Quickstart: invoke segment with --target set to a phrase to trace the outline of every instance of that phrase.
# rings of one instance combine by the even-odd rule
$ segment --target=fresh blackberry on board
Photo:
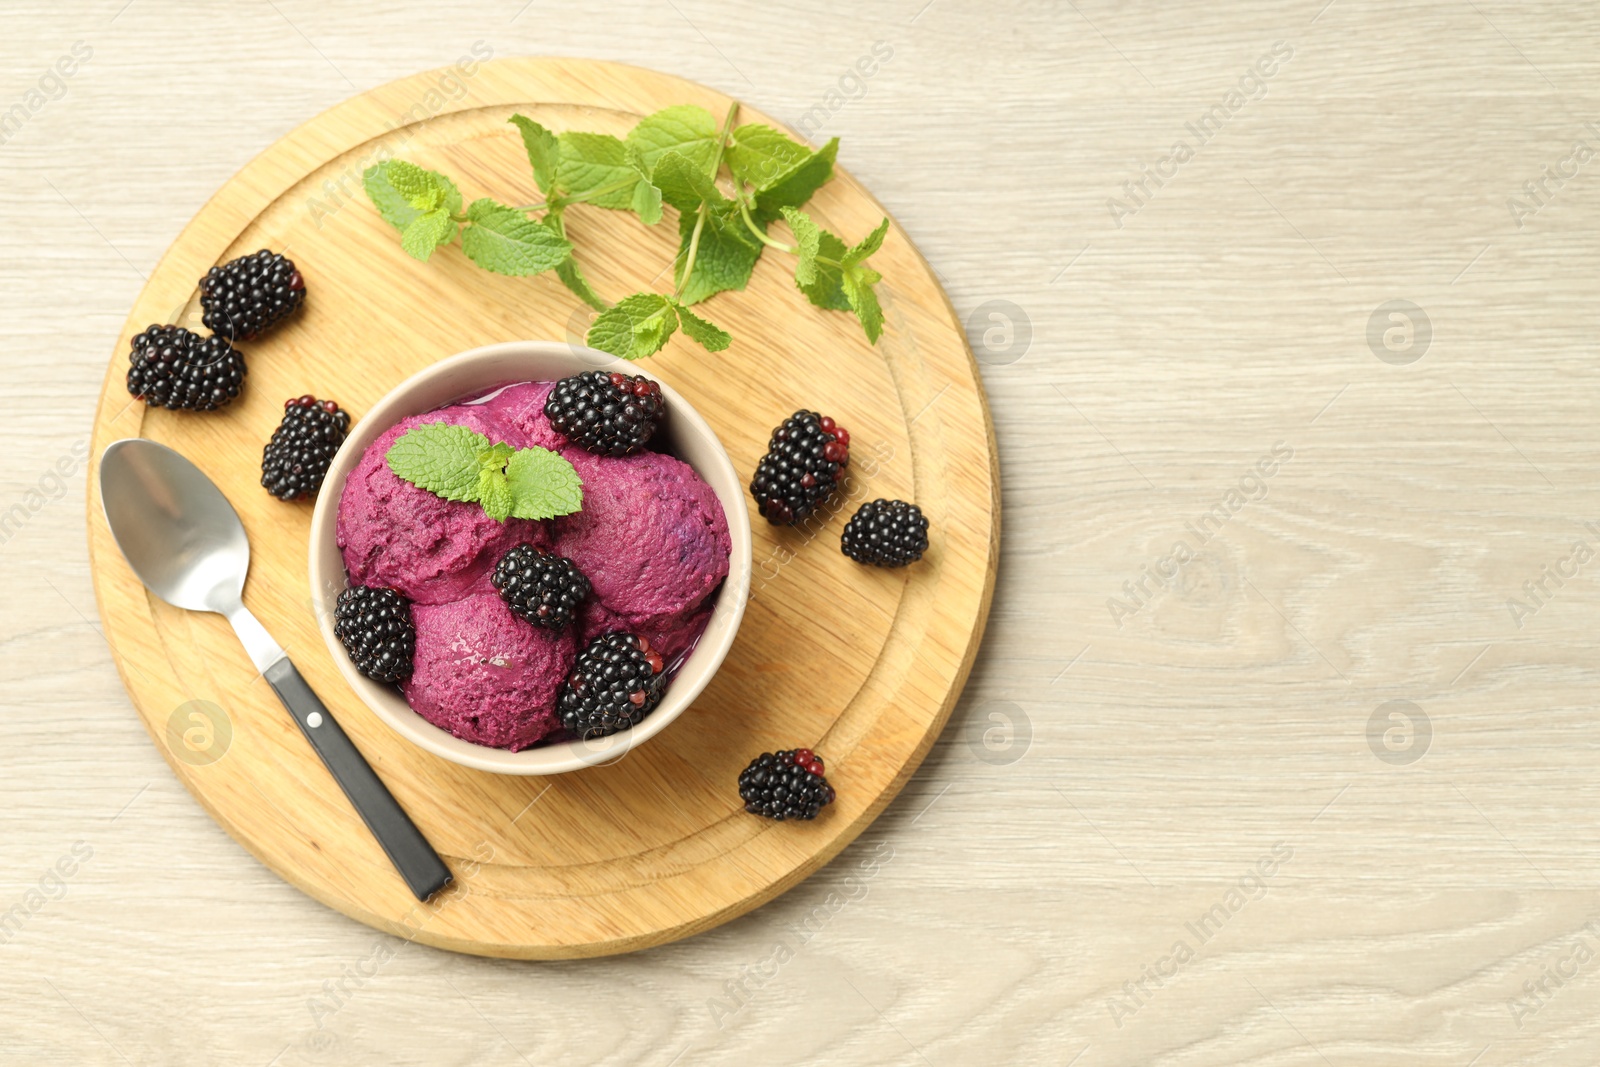
[[[664,661],[644,637],[621,631],[615,631],[595,638],[579,653],[557,702],[563,725],[583,740],[605,736],[636,726],[658,704],[665,689]]]
[[[802,409],[784,421],[771,435],[768,451],[759,462],[750,489],[762,515],[771,523],[791,525],[804,519],[831,496],[849,459],[849,433],[828,417]]]
[[[340,593],[335,606],[335,632],[359,672],[376,681],[393,684],[402,681],[412,673],[416,634],[412,620],[410,602],[396,590],[384,587],[353,586]]]
[[[350,424],[350,417],[333,401],[320,401],[309,394],[286,402],[282,420],[263,452],[261,484],[274,496],[285,501],[313,495],[320,489],[334,455],[345,440]]]
[[[619,456],[641,451],[654,434],[666,409],[659,384],[646,378],[596,370],[559,380],[545,401],[544,412],[556,430],[589,452],[600,455]]]
[[[565,557],[540,551],[529,544],[520,544],[508,551],[497,564],[490,580],[510,610],[532,624],[556,631],[564,630],[572,621],[575,611],[590,594],[592,586],[573,561]]]
[[[813,820],[822,808],[834,800],[835,792],[825,779],[823,761],[808,748],[761,754],[739,775],[738,788],[747,812],[781,821],[789,819]]]
[[[878,499],[863,505],[848,522],[841,536],[841,548],[844,554],[861,563],[881,567],[901,567],[919,560],[928,549],[928,521],[917,505],[898,500]]]
[[[247,372],[243,356],[223,338],[215,336],[204,338],[177,325],[152,325],[132,339],[127,385],[129,393],[151,406],[190,410],[213,410],[224,407],[239,395]]]
[[[281,254],[263,249],[219,266],[213,266],[199,283],[204,325],[216,335],[235,340],[254,340],[294,313],[304,302],[306,291],[304,280],[292,261]]]

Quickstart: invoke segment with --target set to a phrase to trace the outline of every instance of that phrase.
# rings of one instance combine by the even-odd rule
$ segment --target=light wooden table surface
[[[1600,785],[1594,777],[1600,498],[1596,498],[1600,217],[1600,8],[1474,0],[1395,6],[1345,0],[1268,4],[626,2],[9,1],[0,15],[0,113],[22,103],[1,147],[1,512],[21,503],[27,520],[1,535],[0,909],[26,913],[0,946],[0,1061],[9,1064],[667,1064],[1554,1065],[1600,1063]],[[961,708],[903,798],[831,867],[778,901],[713,933],[634,957],[550,965],[485,961],[398,943],[314,904],[259,867],[178,786],[129,707],[99,632],[84,551],[81,447],[113,339],[145,275],[188,218],[241,164],[295,125],[358,90],[457,59],[480,41],[497,55],[548,53],[610,57],[697,78],[844,144],[840,159],[889,206],[943,276],[983,362],[1002,449],[1006,532],[991,631]],[[868,80],[850,72],[878,41],[893,53]],[[75,46],[92,51],[69,80],[47,74]]]

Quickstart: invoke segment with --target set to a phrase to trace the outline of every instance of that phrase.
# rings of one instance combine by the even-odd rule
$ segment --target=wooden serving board
[[[819,531],[774,528],[756,518],[754,595],[733,652],[702,698],[669,729],[620,762],[558,777],[525,779],[471,771],[419,751],[387,728],[345,687],[318,632],[306,586],[309,504],[276,502],[258,486],[260,453],[290,395],[333,397],[358,418],[399,380],[447,354],[499,340],[582,337],[591,315],[553,276],[517,280],[486,273],[449,248],[424,265],[408,258],[360,190],[360,173],[381,151],[450,173],[466,194],[525,204],[539,199],[511,114],[521,111],[550,128],[624,133],[643,114],[687,102],[724,115],[729,98],[676,77],[591,60],[513,59],[408,77],[348,101],[285,136],[222,188],[168,250],[134,307],[113,355],[96,417],[94,455],[114,439],[141,434],[178,448],[217,480],[243,518],[255,556],[244,600],[285,648],[458,876],[452,890],[418,906],[220,617],[179,612],[147,595],[119,555],[105,525],[90,472],[89,540],[101,617],[133,702],[176,775],[229,833],[283,878],[329,906],[380,929],[448,949],[499,957],[562,958],[632,951],[702,931],[769,900],[825,864],[878,815],[913,773],[947,719],[974,658],[990,602],[998,541],[997,454],[980,382],[959,321],[928,266],[897,226],[876,258],[888,323],[880,345],[869,346],[853,317],[812,308],[792,283],[790,257],[768,252],[746,291],[717,295],[700,309],[735,337],[731,350],[712,356],[678,335],[648,367],[683,392],[719,433],[741,475],[748,479],[774,425],[801,406],[829,413],[852,432],[851,502]],[[196,282],[211,265],[263,247],[287,251],[306,276],[310,298],[297,321],[244,350],[250,365],[245,396],[221,414],[170,413],[130,401],[124,382],[130,338],[151,323],[179,322],[200,331]],[[567,216],[588,277],[609,298],[660,286],[677,244],[671,218],[649,229],[631,215],[577,206]],[[814,823],[774,823],[742,813],[734,781],[758,752],[799,745],[822,752],[839,800]],[[856,503],[881,496],[917,500],[932,521],[932,550],[918,566],[891,572],[857,566],[838,551],[838,533]],[[809,206],[822,224],[852,241],[865,235],[886,212],[843,170]],[[773,122],[745,107],[739,121]]]

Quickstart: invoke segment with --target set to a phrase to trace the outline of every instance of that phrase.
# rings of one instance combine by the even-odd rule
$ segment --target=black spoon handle
[[[451,872],[287,657],[268,667],[264,675],[418,900],[425,901],[451,881]]]

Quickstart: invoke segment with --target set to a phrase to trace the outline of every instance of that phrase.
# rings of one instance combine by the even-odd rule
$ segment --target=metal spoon
[[[225,496],[205,474],[176,451],[147,439],[129,438],[108,445],[100,464],[100,499],[115,541],[137,576],[155,594],[178,608],[219,613],[228,619],[256,667],[268,681],[417,898],[425,901],[452,880],[448,869],[265,628],[243,605],[241,596],[249,566],[249,547],[245,528]]]

